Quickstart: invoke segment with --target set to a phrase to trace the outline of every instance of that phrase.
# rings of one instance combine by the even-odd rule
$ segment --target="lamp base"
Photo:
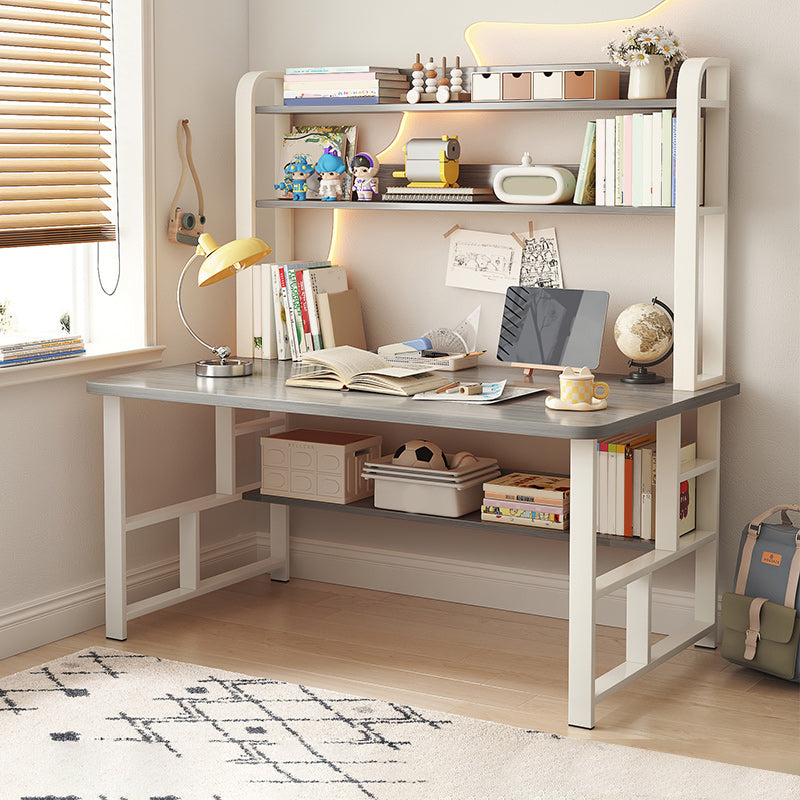
[[[253,371],[253,361],[236,358],[228,358],[223,361],[219,359],[203,360],[196,362],[196,375],[203,377],[241,377],[251,375]]]

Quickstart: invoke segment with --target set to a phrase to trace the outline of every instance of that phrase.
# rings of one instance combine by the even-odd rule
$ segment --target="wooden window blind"
[[[0,247],[106,241],[115,239],[115,228],[109,217],[109,156],[106,150],[111,133],[110,66],[110,0],[0,0]]]

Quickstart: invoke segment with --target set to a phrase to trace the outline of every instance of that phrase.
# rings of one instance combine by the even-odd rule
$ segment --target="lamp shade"
[[[199,240],[198,247],[199,254],[206,256],[198,275],[198,286],[203,287],[216,283],[260,261],[271,252],[270,246],[260,239],[253,237],[237,239],[218,248],[210,234],[202,234]]]

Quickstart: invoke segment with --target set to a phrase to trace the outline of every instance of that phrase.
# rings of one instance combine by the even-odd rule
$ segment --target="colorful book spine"
[[[580,205],[595,204],[595,172],[596,150],[595,138],[596,132],[596,122],[590,120],[587,124],[583,145],[573,202]]]
[[[287,283],[289,291],[289,296],[291,316],[294,327],[294,334],[298,347],[298,353],[301,355],[305,352],[303,331],[302,316],[297,280],[296,270],[292,269],[287,269]]]
[[[324,66],[320,67],[292,67],[284,69],[286,75],[345,73],[367,73],[376,72],[400,74],[400,69],[395,67],[355,66],[347,66],[329,67]]]
[[[298,83],[338,83],[345,79],[349,82],[361,82],[370,80],[401,81],[408,83],[408,80],[404,74],[396,72],[372,71],[359,72],[299,73],[288,73],[284,75],[284,85],[288,84],[292,85]]]
[[[569,505],[552,505],[500,499],[485,497],[484,504],[503,508],[519,510],[532,511],[553,515],[560,516],[569,511]]]
[[[673,116],[671,131],[672,150],[671,157],[671,201],[670,205],[674,207],[676,203],[676,184],[675,180],[676,172],[677,136],[677,121]]]
[[[307,105],[330,106],[363,105],[370,105],[388,102],[398,102],[400,96],[388,98],[371,96],[349,96],[347,97],[324,97],[284,98],[283,104],[289,106],[302,106]]]
[[[323,99],[353,97],[390,97],[394,98],[405,97],[408,87],[366,86],[352,86],[335,89],[324,88],[284,89],[284,99],[304,99],[319,98]]]
[[[532,516],[527,512],[520,512],[520,515],[515,515],[498,513],[493,510],[486,510],[489,506],[482,506],[481,511],[481,520],[486,521],[514,524],[558,530],[566,530],[568,526],[568,517],[560,521],[552,521],[543,517],[546,515],[536,515]]]
[[[601,119],[596,121],[596,130],[595,135],[596,141],[595,186],[595,205],[602,206],[606,204],[606,199],[605,195],[606,187],[606,179],[605,175],[606,163],[606,129],[605,120]]]
[[[280,265],[276,264],[270,265],[273,313],[275,329],[277,358],[280,360],[287,360],[291,358],[291,353],[289,349],[288,334],[285,315],[281,298]]]
[[[290,298],[288,279],[288,271],[285,266],[281,266],[279,270],[281,286],[281,297],[287,328],[287,332],[290,348],[290,352],[292,360],[299,360],[299,352],[296,337],[296,331]]]
[[[9,366],[31,364],[46,361],[59,360],[80,355],[85,353],[85,348],[62,351],[52,351],[35,355],[21,356],[13,358],[4,359],[0,364],[0,368]]]
[[[662,190],[662,124],[663,118],[661,113],[652,114],[652,199],[651,201],[653,206],[661,206],[663,203],[661,194]]]
[[[306,353],[314,350],[313,344],[308,304],[305,288],[304,275],[308,270],[295,270],[295,279],[297,287],[300,310],[303,343]]]
[[[672,168],[672,151],[673,145],[672,134],[673,112],[670,108],[662,111],[662,145],[661,149],[662,155],[662,186],[661,205],[666,207],[673,205],[672,196],[672,186],[671,182]]]

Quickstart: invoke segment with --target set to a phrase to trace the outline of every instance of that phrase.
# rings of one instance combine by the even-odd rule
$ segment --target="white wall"
[[[100,398],[85,393],[86,376],[0,389],[0,616],[0,656],[102,623],[103,528],[102,420]],[[175,305],[175,288],[179,272],[192,250],[169,242],[166,235],[169,207],[179,176],[175,125],[180,118],[188,116],[194,136],[194,158],[204,188],[209,231],[221,242],[234,238],[233,183],[233,104],[236,81],[247,69],[247,4],[245,0],[155,0],[155,139],[157,251],[156,256],[157,343],[166,345],[164,364],[181,363],[201,357],[204,352],[181,326]],[[128,436],[129,514],[213,491],[213,411],[172,405],[127,402]],[[234,288],[223,284],[202,291],[186,282],[185,313],[201,332],[218,343],[234,340]],[[177,552],[177,522],[141,532],[129,544],[129,566],[133,574],[163,581]],[[214,512],[203,517],[202,545],[228,543],[232,549],[258,526],[259,513],[249,505],[231,516]],[[197,207],[191,184],[183,192],[184,205]]]
[[[797,188],[798,80],[792,44],[800,28],[798,8],[788,0],[768,3],[673,0],[659,5],[645,21],[674,28],[691,55],[726,55],[732,63],[728,375],[742,384],[742,396],[725,403],[723,429],[721,589],[729,588],[740,530],[746,521],[773,504],[800,500],[800,425],[796,408],[799,344],[796,321],[798,220]],[[487,231],[527,230],[526,215],[408,212],[400,214],[342,212],[334,259],[346,266],[362,297],[370,346],[421,333],[436,324],[452,324],[479,302],[483,303],[482,344],[491,351],[497,339],[502,297],[443,287],[447,243],[440,235],[455,224]],[[297,6],[250,0],[250,69],[281,69],[287,65],[363,63],[410,66],[415,52],[473,64],[462,33],[470,24],[481,21],[484,3],[435,4],[408,2],[381,20],[367,0],[345,0],[338,15],[303,14],[303,42],[286,34],[297,17]],[[672,221],[664,218],[608,218],[535,215],[536,227],[556,226],[567,286],[605,288],[611,292],[609,320],[630,303],[655,295],[672,302]],[[621,33],[624,14],[646,11],[655,4],[646,0],[626,6],[581,0],[555,5],[541,0],[506,0],[491,4],[491,21],[564,22],[600,19],[598,7],[614,22],[596,25],[479,25],[469,31],[483,64],[519,64],[603,61],[600,46]],[[319,541],[421,552],[565,571],[567,548],[507,535],[465,535],[463,531],[362,523],[328,514],[305,512],[297,517],[304,535]],[[577,162],[583,134],[583,118],[570,114],[520,116],[416,115],[401,136],[459,134],[464,162],[514,163],[525,148],[540,162]],[[512,441],[488,442],[429,430],[430,439],[501,454],[509,466],[566,468],[566,451],[519,453]],[[331,216],[326,212],[296,212],[295,258],[318,258],[328,250]],[[359,148],[377,151],[388,145],[396,130],[396,119],[359,117]],[[655,581],[670,589],[691,589],[692,565],[684,561]],[[600,370],[623,372],[624,361],[607,334]],[[383,428],[390,444],[417,433],[406,428]],[[618,555],[601,547],[599,564],[613,563]],[[265,237],[270,232],[268,212],[261,212]],[[776,371],[787,389],[776,393]],[[403,161],[396,146],[388,161]],[[326,116],[326,121],[353,121]],[[360,578],[370,583],[368,570]]]

